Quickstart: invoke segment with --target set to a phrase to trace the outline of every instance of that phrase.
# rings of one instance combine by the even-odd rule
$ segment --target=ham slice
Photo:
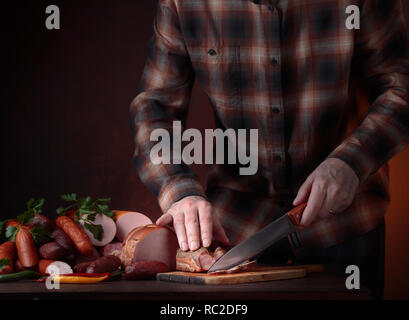
[[[176,269],[180,271],[195,272],[202,272],[206,271],[222,256],[227,252],[227,248],[220,246],[222,245],[214,244],[209,248],[203,247],[195,251],[184,251],[180,249],[177,250],[176,259]]]
[[[152,224],[152,222],[150,218],[143,214],[138,212],[122,211],[118,210],[114,210],[115,214],[116,214],[115,218],[116,228],[116,236],[120,241],[124,241],[130,232],[136,228],[142,226]]]

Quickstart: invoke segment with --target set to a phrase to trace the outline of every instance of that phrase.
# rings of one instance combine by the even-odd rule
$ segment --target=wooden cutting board
[[[157,274],[157,279],[163,281],[167,281],[183,283],[211,285],[233,284],[246,283],[268,281],[290,279],[305,277],[309,272],[320,272],[324,269],[322,265],[312,265],[286,266],[274,267],[270,266],[256,265],[249,270],[244,272],[229,274],[215,274],[182,272],[175,272],[161,273]]]

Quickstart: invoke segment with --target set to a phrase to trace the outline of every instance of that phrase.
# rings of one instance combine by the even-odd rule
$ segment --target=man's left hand
[[[301,222],[301,226],[308,226],[319,218],[324,219],[347,209],[352,203],[359,185],[359,179],[350,166],[343,161],[335,158],[329,158],[320,164],[309,176],[299,190],[293,203],[294,207],[308,201]]]

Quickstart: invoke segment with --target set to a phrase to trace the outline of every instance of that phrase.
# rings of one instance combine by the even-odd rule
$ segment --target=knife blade
[[[281,217],[275,220],[271,223],[231,249],[215,262],[208,271],[208,273],[217,271],[230,269],[255,256],[296,230],[296,226],[300,224],[303,212],[307,204],[306,203],[296,207]]]

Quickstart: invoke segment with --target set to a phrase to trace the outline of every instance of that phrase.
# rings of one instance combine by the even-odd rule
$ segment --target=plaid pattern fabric
[[[312,171],[328,157],[335,157],[348,163],[360,178],[360,187],[352,206],[343,213],[298,231],[298,238],[303,245],[325,247],[332,246],[353,236],[370,231],[382,221],[389,201],[387,161],[407,145],[409,136],[409,48],[400,1],[388,0],[282,0],[278,1],[256,0],[160,0],[154,26],[154,35],[148,47],[146,64],[136,98],[131,103],[132,126],[136,145],[134,160],[135,167],[141,179],[157,196],[162,210],[166,211],[172,203],[188,195],[203,195],[210,199],[232,243],[241,241],[289,209],[298,189]],[[150,134],[155,128],[172,129],[173,120],[179,120],[185,125],[192,87],[196,78],[206,93],[214,112],[216,127],[223,129],[259,129],[259,169],[255,176],[239,176],[237,165],[209,165],[206,193],[192,171],[185,165],[153,165],[149,157],[151,147]],[[347,6],[356,4],[361,10],[360,30],[348,30],[345,25]],[[359,86],[367,94],[364,99],[355,92]]]

